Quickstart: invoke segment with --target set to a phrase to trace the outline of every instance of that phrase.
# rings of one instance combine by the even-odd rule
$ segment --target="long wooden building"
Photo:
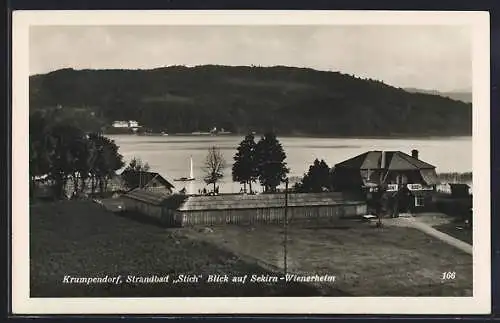
[[[264,194],[254,195],[232,194],[212,196],[190,196],[172,195],[168,196],[145,190],[135,190],[124,196],[126,201],[125,206],[127,210],[133,210],[148,216],[159,219],[165,224],[175,226],[239,224],[274,223],[283,223],[285,212],[285,194]],[[344,217],[360,216],[366,214],[366,201],[345,201],[341,193],[289,193],[287,212],[289,221],[294,221],[304,219],[316,220],[323,219],[335,220]]]

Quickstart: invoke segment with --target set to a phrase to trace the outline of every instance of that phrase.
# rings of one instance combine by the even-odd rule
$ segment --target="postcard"
[[[488,12],[367,11],[20,11],[12,12],[12,308],[14,314],[485,314],[491,311],[490,216],[489,21]]]

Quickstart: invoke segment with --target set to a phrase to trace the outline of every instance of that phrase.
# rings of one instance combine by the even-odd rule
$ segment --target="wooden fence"
[[[179,226],[210,225],[235,224],[283,223],[284,219],[284,208],[260,208],[258,209],[240,209],[212,210],[190,211],[177,211],[173,213],[174,218],[172,222]],[[345,217],[358,216],[366,214],[366,203],[351,203],[339,204],[328,206],[315,206],[289,207],[287,211],[289,223],[302,220],[329,219],[333,220]]]

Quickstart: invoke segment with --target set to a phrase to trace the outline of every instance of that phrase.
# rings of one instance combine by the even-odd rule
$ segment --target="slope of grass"
[[[216,284],[198,283],[164,284],[96,284],[88,285],[63,283],[64,275],[76,277],[96,277],[122,275],[148,276],[153,275],[161,276],[170,275],[174,278],[177,274],[219,274],[238,275],[268,273],[256,265],[244,262],[235,255],[204,242],[194,241],[176,233],[152,224],[139,222],[116,215],[89,201],[65,201],[31,206],[30,221],[30,297],[165,297],[188,296],[302,296],[319,295],[313,287],[297,284],[289,284],[285,287],[281,284]]]
[[[337,276],[335,285],[326,284],[322,288],[327,290],[333,287],[355,296],[472,296],[472,257],[443,242],[412,228],[395,227],[386,225],[382,228],[375,228],[370,224],[351,221],[343,221],[333,224],[295,223],[290,226],[288,232],[288,267],[290,272],[328,274]],[[260,225],[251,227],[229,226],[216,227],[212,233],[203,234],[193,229],[189,236],[216,244],[220,244],[232,252],[255,258],[263,262],[278,266],[283,266],[283,226]],[[455,280],[442,280],[442,272],[456,272]]]

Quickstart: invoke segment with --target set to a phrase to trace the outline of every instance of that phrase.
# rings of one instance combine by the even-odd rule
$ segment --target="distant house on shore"
[[[424,210],[431,204],[433,194],[436,190],[436,186],[439,182],[435,169],[436,167],[419,159],[419,154],[417,150],[412,150],[411,155],[398,151],[369,151],[354,157],[335,165],[334,170],[334,185],[337,190],[344,191],[368,191],[375,190],[382,184],[386,186],[387,192],[397,192],[402,186],[406,186],[411,192],[414,198],[411,207],[415,210]]]
[[[131,120],[127,121],[114,121],[112,125],[115,128],[135,128],[140,127],[138,122],[134,120]]]
[[[285,199],[284,194],[266,194],[254,195],[226,194],[214,196],[167,195],[140,189],[136,189],[123,196],[127,210],[137,211],[147,217],[161,219],[161,223],[178,226],[214,225],[237,224],[278,223],[283,223],[285,211]],[[362,201],[345,201],[341,193],[307,193],[297,194],[291,193],[288,197],[288,221],[308,220],[319,221],[333,221],[343,217],[356,217],[366,214],[366,203]]]
[[[139,171],[125,170],[120,174],[122,185],[124,186],[123,189],[129,191],[137,188],[141,188],[146,189],[150,191],[155,191],[161,193],[172,194],[174,187],[171,183],[158,173],[154,172],[144,171]]]
[[[112,126],[113,129],[118,130],[132,131],[135,132],[140,128],[141,128],[138,121],[132,120],[117,120],[119,121],[114,121],[111,126]]]

